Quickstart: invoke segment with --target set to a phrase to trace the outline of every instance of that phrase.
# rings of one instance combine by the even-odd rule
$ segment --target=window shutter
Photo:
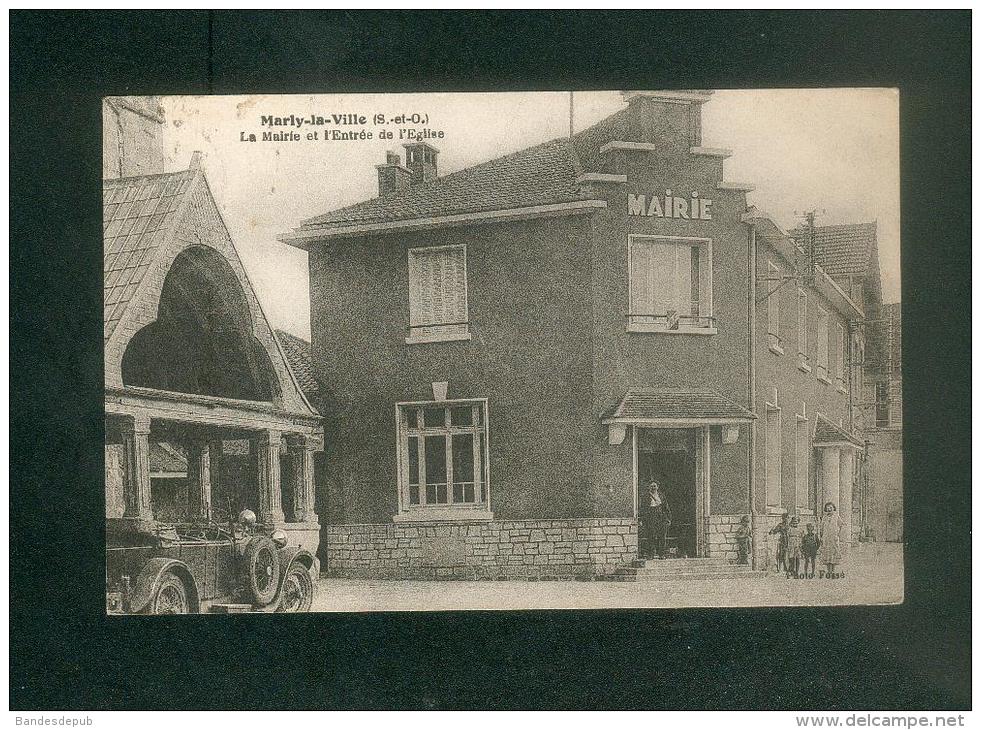
[[[632,314],[651,314],[650,303],[650,291],[649,284],[651,264],[650,245],[645,242],[632,240],[630,283],[630,308]]]
[[[410,325],[415,326],[430,323],[433,318],[433,299],[432,264],[430,252],[422,251],[409,251]]]
[[[465,251],[462,247],[447,250],[447,283],[446,288],[448,292],[445,322],[463,322],[468,321]]]

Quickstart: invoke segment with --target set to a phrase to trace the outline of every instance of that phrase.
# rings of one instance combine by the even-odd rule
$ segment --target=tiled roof
[[[127,307],[149,266],[157,249],[161,246],[176,223],[178,211],[197,173],[194,169],[179,172],[127,178],[105,180],[103,184],[104,236],[104,340],[108,340]]]
[[[276,334],[282,346],[283,351],[298,382],[303,392],[314,407],[319,407],[319,388],[313,370],[311,348],[311,343],[303,339],[282,330],[276,330]]]
[[[377,198],[333,211],[304,221],[300,230],[338,227],[348,225],[448,215],[470,212],[528,207],[567,202],[582,199],[575,181],[578,176],[572,146],[568,138],[559,138],[412,187],[396,196]]]
[[[712,391],[706,390],[687,390],[664,388],[660,389],[630,389],[620,402],[603,416],[604,421],[609,419],[624,420],[646,420],[651,419],[674,420],[709,419],[730,420],[750,420],[754,418],[753,414],[745,408]]]
[[[849,442],[857,446],[865,446],[862,442],[842,428],[832,422],[822,415],[818,415],[816,425],[815,434],[813,445],[818,446],[824,444],[839,444],[845,442]]]
[[[871,256],[876,240],[876,223],[867,223],[820,226],[815,228],[815,260],[831,277],[848,276],[865,276],[868,271]],[[807,230],[800,226],[788,232],[801,246],[807,243]]]

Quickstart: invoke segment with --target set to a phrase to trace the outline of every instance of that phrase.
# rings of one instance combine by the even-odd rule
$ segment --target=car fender
[[[171,558],[157,557],[149,560],[138,577],[129,598],[129,613],[139,613],[146,609],[160,584],[165,573],[172,572],[179,576],[184,582],[188,590],[188,601],[193,612],[198,612],[198,598],[200,594],[198,587],[189,569],[185,563],[179,560]]]

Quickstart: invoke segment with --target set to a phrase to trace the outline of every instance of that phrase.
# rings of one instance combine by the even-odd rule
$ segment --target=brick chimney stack
[[[424,142],[416,142],[402,145],[406,148],[406,164],[412,175],[411,179],[412,185],[428,182],[437,178],[437,163],[438,149]]]
[[[390,151],[386,153],[386,163],[376,166],[378,173],[379,196],[385,198],[397,195],[410,188],[412,173],[408,168],[402,166],[400,155]]]

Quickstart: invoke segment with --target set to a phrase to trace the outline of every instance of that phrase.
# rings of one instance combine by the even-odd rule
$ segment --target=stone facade
[[[413,579],[540,579],[585,578],[612,573],[616,568],[637,558],[638,534],[637,520],[632,518],[512,520],[460,523],[431,522],[345,525],[330,525],[325,528],[326,571],[331,577]]]
[[[712,515],[707,518],[707,557],[722,557],[734,563],[738,557],[736,537],[736,533],[740,526],[740,521],[744,514],[734,514],[732,515]]]

